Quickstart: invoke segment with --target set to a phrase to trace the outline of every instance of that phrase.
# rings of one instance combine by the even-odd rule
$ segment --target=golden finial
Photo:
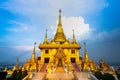
[[[46,36],[45,36],[47,40],[47,28],[46,30]]]
[[[86,42],[84,42],[84,49],[86,53]]]
[[[86,42],[84,42],[85,47],[86,46]]]
[[[36,42],[34,42],[34,47],[33,52],[35,55],[35,50]]]
[[[72,30],[73,32],[73,40],[75,38],[74,33],[74,29]]]
[[[36,42],[34,42],[34,45],[36,45]]]
[[[59,9],[59,17],[58,26],[61,26],[62,25],[61,16],[61,9]]]
[[[72,30],[73,32],[73,43],[76,43],[76,41],[74,33],[74,29]]]
[[[19,60],[17,57],[16,61],[16,65],[15,65],[18,69]]]
[[[61,13],[61,9],[59,9],[59,15]]]
[[[44,43],[47,43],[47,28],[46,30],[46,34],[44,39]]]
[[[34,42],[34,46],[33,53],[35,53],[35,50],[36,42]]]

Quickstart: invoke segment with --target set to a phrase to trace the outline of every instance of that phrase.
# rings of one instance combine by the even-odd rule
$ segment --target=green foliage
[[[102,75],[103,76],[101,72],[100,71],[96,71],[94,74],[96,78],[97,77],[99,80],[102,79]]]
[[[100,80],[115,80],[115,78],[112,74],[106,73],[104,75],[99,71],[95,71],[97,72],[94,72],[95,77],[99,79]]]
[[[120,74],[117,74],[117,77],[120,78]]]
[[[21,70],[17,71],[15,70],[12,75],[12,76],[7,78],[6,80],[21,80],[27,75],[27,71],[23,71],[23,73]]]
[[[5,80],[7,73],[8,72],[0,72],[0,80]]]
[[[27,70],[26,70],[22,72],[22,78],[23,78],[28,75]]]
[[[15,79],[17,79],[17,71],[15,70],[12,75],[11,77]]]
[[[9,77],[5,80],[14,80],[14,77],[12,75],[11,77]]]
[[[21,70],[17,72],[16,78],[17,80],[21,80],[22,79],[21,75],[22,77],[22,71]]]
[[[116,70],[116,73],[119,80],[120,78],[120,72],[119,74]]]
[[[106,73],[105,73],[102,78],[102,80],[115,80],[114,76],[112,74]]]

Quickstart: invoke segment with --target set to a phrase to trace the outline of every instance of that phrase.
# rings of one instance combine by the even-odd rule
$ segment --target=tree
[[[6,78],[7,72],[0,72],[0,80],[5,80]]]
[[[22,80],[22,71],[20,71],[22,70],[18,71],[16,76],[17,80]]]
[[[22,70],[17,71],[15,70],[12,75],[12,76],[7,78],[6,80],[21,80],[28,74],[27,71],[28,70],[26,70],[22,72]],[[1,79],[0,78],[0,80],[1,80]]]
[[[14,80],[14,77],[12,75],[11,77],[9,77],[5,80]]]
[[[26,70],[22,72],[22,78],[23,78],[28,75],[27,70]]]
[[[16,76],[17,74],[17,70],[15,70],[12,75],[12,76]]]
[[[105,73],[102,78],[102,80],[115,80],[114,76],[112,74],[106,73]]]
[[[11,78],[12,76],[14,80],[17,80],[17,70],[15,70],[12,75]]]
[[[116,70],[117,78],[120,79],[120,72],[119,74]]]
[[[97,71],[94,73],[95,77],[97,77],[99,80],[102,79],[103,74],[99,71]]]

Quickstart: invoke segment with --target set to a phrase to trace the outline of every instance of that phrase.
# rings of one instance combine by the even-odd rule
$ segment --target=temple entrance
[[[76,63],[76,59],[75,58],[71,58],[71,63]]]
[[[57,72],[62,73],[66,72],[65,71],[63,66],[63,62],[61,58],[59,58],[58,61],[57,67],[55,71],[57,74]]]
[[[65,72],[63,65],[66,59],[66,57],[61,47],[59,47],[56,54],[54,56],[54,61],[56,61],[57,68],[56,68],[55,72],[58,72],[60,73],[63,72],[61,73]]]
[[[58,61],[58,66],[61,67],[62,65],[62,60],[60,58]]]
[[[45,58],[44,61],[44,63],[49,63],[49,58]]]
[[[63,51],[61,47],[59,47],[56,54],[54,56],[54,61],[57,61],[57,66],[61,67],[61,65],[62,67],[65,60],[66,57],[64,53],[63,52]]]

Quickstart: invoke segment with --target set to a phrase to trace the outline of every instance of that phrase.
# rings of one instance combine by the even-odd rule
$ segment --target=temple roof
[[[73,48],[80,49],[81,48],[80,44],[40,44],[39,47],[40,49],[44,49],[44,48],[48,49],[55,48],[60,48],[58,47],[64,48],[75,49]]]

